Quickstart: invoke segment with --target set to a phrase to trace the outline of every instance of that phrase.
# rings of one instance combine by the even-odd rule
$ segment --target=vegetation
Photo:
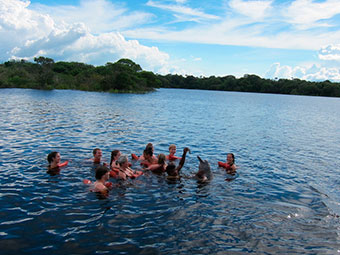
[[[0,65],[0,88],[22,88],[45,89],[70,89],[92,91],[106,91],[120,93],[145,93],[161,87],[166,88],[177,88],[232,91],[268,93],[321,96],[340,97],[340,83],[333,83],[327,80],[322,82],[313,82],[297,79],[277,79],[273,80],[267,79],[263,79],[255,75],[247,75],[238,79],[231,75],[220,77],[211,76],[209,77],[201,77],[174,75],[169,74],[164,76],[145,71],[139,65],[128,59],[121,59],[113,64],[109,62],[104,66],[94,66],[76,62],[54,62],[52,58],[40,57],[34,59],[34,63],[23,60],[17,61],[11,60]]]
[[[173,88],[199,89],[206,90],[236,91],[243,92],[251,92],[266,93],[283,94],[304,95],[319,96],[340,97],[340,83],[333,83],[327,80],[322,82],[314,82],[297,79],[290,80],[288,79],[279,79],[273,80],[260,78],[259,76],[253,75],[246,75],[243,77],[238,79],[231,75],[220,77],[213,76],[206,78],[199,78],[192,76],[167,75],[165,76],[159,76],[159,78],[162,82],[162,87]]]
[[[104,66],[95,67],[91,65],[75,62],[57,62],[55,63],[53,59],[44,57],[34,58],[34,63],[23,60],[17,61],[12,60],[0,65],[0,88],[28,88],[49,90],[52,89],[68,89],[92,91],[105,91],[127,93],[143,93],[148,92],[160,87],[161,83],[158,77],[151,72],[143,71],[139,65],[128,59],[121,59],[115,63],[108,63]]]

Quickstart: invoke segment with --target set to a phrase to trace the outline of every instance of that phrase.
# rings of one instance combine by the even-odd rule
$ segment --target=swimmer
[[[101,149],[97,148],[96,147],[93,151],[93,157],[95,157],[90,160],[92,160],[94,164],[99,164],[101,163],[102,153]]]
[[[58,169],[67,165],[68,163],[68,161],[66,161],[62,163],[60,163],[60,158],[61,160],[60,153],[55,151],[50,153],[49,153],[47,157],[47,160],[49,164],[48,167],[48,171],[50,171],[54,169]]]
[[[176,179],[180,178],[179,173],[183,166],[185,162],[187,152],[189,151],[190,153],[190,149],[187,147],[186,146],[183,150],[183,154],[178,166],[177,165],[177,168],[175,164],[171,162],[167,165],[166,170],[166,171],[168,175],[167,179]]]
[[[97,167],[95,175],[96,181],[94,184],[94,188],[93,190],[94,192],[98,192],[102,194],[107,196],[109,191],[108,184],[107,182],[109,178],[109,170],[108,168],[104,166]]]
[[[143,159],[142,159],[140,164],[145,167],[148,167],[153,164],[157,164],[158,160],[153,154],[153,150],[152,152],[151,148],[148,148],[144,150],[143,155]]]
[[[121,179],[126,180],[128,177],[133,179],[143,174],[143,172],[141,171],[136,171],[132,170],[129,166],[129,164],[127,156],[120,156],[118,160],[117,161],[119,165],[119,169],[118,178]]]
[[[229,153],[228,152],[226,161],[225,163],[218,161],[218,166],[221,167],[225,168],[226,172],[229,174],[234,174],[236,173],[236,169],[238,168],[235,164],[235,158],[233,153]]]
[[[118,165],[117,161],[121,155],[121,152],[118,150],[113,150],[111,153],[110,167],[111,171],[110,172],[110,176],[114,178],[118,178],[119,172],[119,163]]]
[[[152,143],[148,143],[145,148],[143,152],[143,155],[139,157],[135,154],[131,154],[132,158],[132,159],[137,160],[143,161],[146,160],[146,157],[149,159],[149,157],[148,156],[145,157],[146,152],[149,152],[147,153],[151,154],[152,158],[152,162],[156,163],[157,162],[157,158],[154,154],[154,147]]]
[[[166,159],[170,161],[173,161],[177,159],[182,159],[179,157],[175,156],[176,150],[176,145],[172,144],[169,147],[169,155],[166,156]]]
[[[152,164],[146,168],[146,169],[156,173],[162,173],[166,171],[167,164],[166,163],[166,156],[162,153],[158,155],[158,160],[157,164]]]
[[[121,155],[121,152],[118,150],[113,150],[111,153],[110,167],[111,169],[115,168],[119,168],[119,163],[118,165],[117,161]]]

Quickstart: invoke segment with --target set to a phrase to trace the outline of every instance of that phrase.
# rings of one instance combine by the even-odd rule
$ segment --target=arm
[[[179,173],[179,172],[183,166],[184,165],[187,152],[191,150],[187,147],[185,147],[183,151],[182,157],[179,163],[179,164],[176,169],[177,173]]]
[[[68,161],[64,161],[66,162],[60,163],[59,162],[58,167],[63,167],[68,165]]]
[[[151,164],[153,165],[149,165],[147,168],[147,170],[153,171],[157,171],[158,170],[163,166],[159,164]]]

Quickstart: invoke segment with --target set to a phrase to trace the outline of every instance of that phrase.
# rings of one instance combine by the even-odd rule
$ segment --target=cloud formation
[[[320,26],[333,26],[326,20],[331,18],[340,13],[340,2],[337,0],[328,0],[321,2],[310,0],[297,0],[292,2],[290,6],[282,12],[283,16],[287,18],[288,22],[292,23],[301,29],[305,29],[314,28]]]
[[[272,5],[272,1],[249,1],[235,0],[231,0],[229,4],[230,7],[235,11],[243,15],[251,18],[252,20],[257,21],[262,21],[265,17],[269,17],[271,14],[272,8],[271,3]]]
[[[58,5],[50,6],[22,0],[0,0],[0,61],[5,61],[11,58],[19,58],[30,59],[42,55],[58,60],[77,61],[98,65],[116,61],[120,58],[129,58],[139,63],[144,69],[160,73],[171,73],[205,75],[215,75],[213,68],[205,62],[213,62],[208,55],[192,52],[180,55],[175,59],[155,46],[160,42],[169,42],[174,45],[179,42],[210,45],[239,46],[258,49],[265,53],[266,49],[313,50],[319,58],[312,63],[308,59],[309,65],[298,63],[293,67],[278,63],[273,64],[266,77],[277,77],[309,79],[339,79],[340,59],[340,2],[336,0],[295,0],[285,1],[263,0],[228,0],[217,6],[218,1],[207,2],[180,0],[147,0],[130,5],[129,1],[91,0],[80,0],[79,5]],[[248,70],[239,64],[241,70]],[[243,61],[248,61],[243,55]],[[196,57],[189,57],[192,53]],[[184,63],[181,58],[187,59]]]
[[[156,72],[168,72],[170,68],[168,66],[169,54],[162,52],[156,47],[150,47],[142,45],[137,40],[126,40],[123,35],[118,32],[106,32],[98,34],[92,33],[90,28],[81,22],[66,23],[53,18],[48,14],[29,9],[30,3],[17,0],[0,0],[0,47],[2,53],[1,57],[3,62],[11,58],[18,59],[31,59],[37,56],[44,55],[58,60],[79,61],[99,65],[108,62],[114,62],[121,58],[129,58],[139,63],[144,69]],[[102,4],[109,4],[102,0],[98,1]],[[73,7],[68,7],[70,11]],[[85,6],[85,2],[81,3]]]
[[[200,10],[188,7],[184,5],[185,1],[180,1],[176,0],[177,4],[164,4],[150,0],[149,0],[146,5],[157,8],[172,12],[174,13],[174,17],[185,17],[187,17],[182,19],[185,20],[191,21],[195,20],[198,22],[202,20],[218,20],[219,18],[218,16],[214,15],[208,14]]]

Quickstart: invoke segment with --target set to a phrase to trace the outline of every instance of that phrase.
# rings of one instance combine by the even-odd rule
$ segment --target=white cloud
[[[322,2],[318,2],[311,0],[297,0],[292,2],[290,6],[282,11],[282,15],[287,18],[287,22],[292,23],[296,25],[301,29],[306,29],[318,26],[330,26],[330,24],[326,23],[325,19],[329,19],[338,14],[340,14],[340,1],[336,0],[327,0]]]
[[[272,6],[271,8],[272,1],[250,1],[236,0],[232,0],[229,2],[229,6],[237,12],[252,19],[257,20],[263,20],[263,19],[271,14]]]
[[[122,5],[115,4],[107,0],[81,0],[79,6],[66,5],[50,6],[39,4],[33,4],[31,8],[39,12],[48,13],[56,22],[60,23],[65,22],[69,24],[82,22],[87,26],[92,33],[98,34],[104,32],[118,31],[121,29],[128,27],[134,27],[139,26],[148,22],[152,19],[153,15],[152,14],[139,11],[129,12],[127,8]]]
[[[282,66],[278,63],[274,63],[266,73],[265,78],[274,79],[280,78],[291,79],[297,78],[299,79],[313,81],[319,81],[330,80],[334,82],[340,82],[340,68],[332,67],[327,67],[315,64],[308,67],[296,66],[297,67],[285,66],[287,65]]]
[[[161,3],[150,0],[147,3],[147,5],[153,7],[173,12],[177,14],[180,14],[181,20],[181,21],[185,19],[182,17],[188,17],[186,18],[190,20],[188,21],[192,21],[192,19],[198,20],[202,20],[206,19],[207,20],[218,20],[219,18],[218,16],[204,13],[203,11],[185,6],[181,4],[176,4],[172,5],[162,4]],[[184,1],[180,1],[177,3],[181,3]]]
[[[322,47],[318,53],[319,58],[323,60],[331,60],[340,61],[340,44],[334,45],[333,44],[326,46]]]
[[[0,45],[1,52],[5,53],[0,56],[3,62],[10,58],[21,59],[31,59],[37,56],[42,55],[53,58],[56,60],[79,61],[91,64],[104,64],[107,62],[114,62],[121,58],[129,58],[138,63],[146,70],[150,70],[156,72],[165,72],[171,69],[168,64],[169,58],[168,54],[160,51],[157,47],[150,47],[142,45],[136,40],[126,40],[123,35],[117,32],[112,32],[95,34],[83,23],[69,23],[56,21],[49,15],[30,9],[30,3],[17,0],[0,0]],[[99,4],[106,1],[99,0]]]
[[[266,78],[272,78],[270,79],[281,78],[286,78],[288,79],[293,78],[297,78],[305,80],[316,81],[330,80],[336,82],[340,82],[340,44],[335,45],[330,45],[322,47],[318,52],[318,56],[321,62],[315,63],[311,63],[307,65],[293,67],[285,65],[281,66],[281,63],[274,63],[266,73]]]

